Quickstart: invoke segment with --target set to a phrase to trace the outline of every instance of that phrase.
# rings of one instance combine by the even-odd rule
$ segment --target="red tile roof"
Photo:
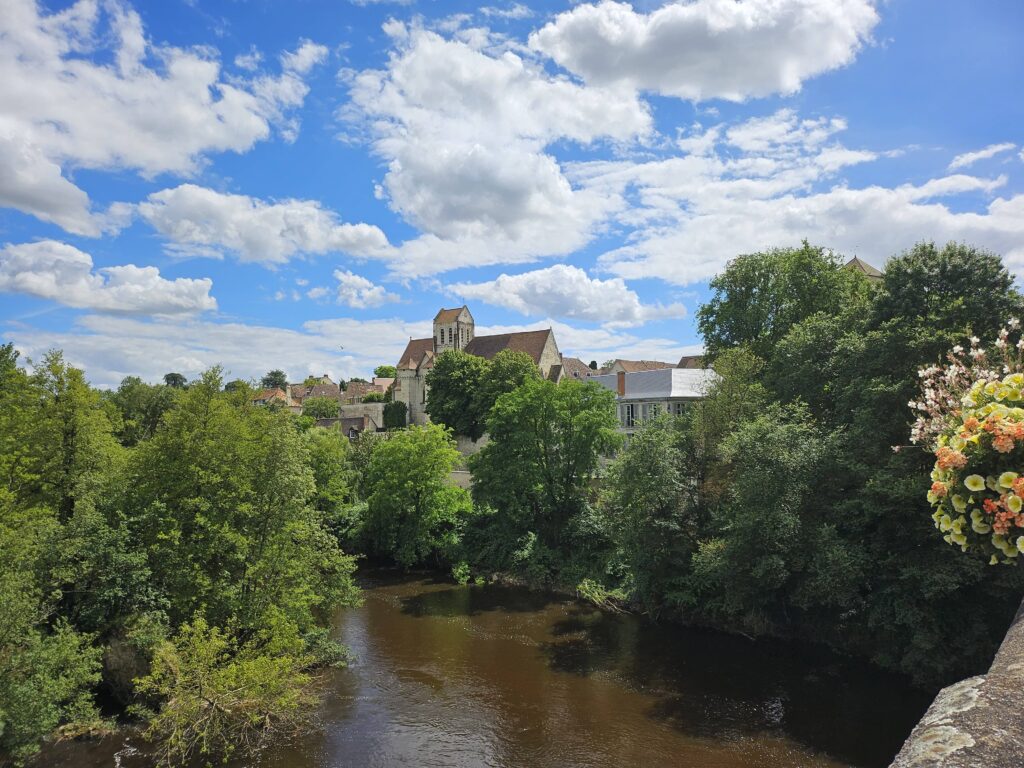
[[[539,364],[542,353],[548,339],[553,334],[551,329],[474,337],[465,347],[465,352],[491,360],[499,352],[506,349],[525,352],[531,356],[535,363]]]
[[[400,357],[396,367],[399,369],[415,369],[419,364],[426,352],[433,352],[434,338],[428,338],[427,339],[410,339],[405,350]]]

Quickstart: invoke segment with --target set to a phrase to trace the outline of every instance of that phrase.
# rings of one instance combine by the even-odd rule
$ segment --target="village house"
[[[393,388],[394,399],[407,405],[407,419],[410,424],[425,424],[430,420],[426,411],[427,390],[426,375],[433,366],[434,358],[444,350],[458,350],[490,360],[501,351],[506,349],[524,352],[534,360],[542,377],[558,379],[562,374],[562,361],[552,329],[481,336],[476,336],[474,321],[467,306],[454,309],[441,309],[434,318],[432,338],[410,339],[396,366],[397,373]]]
[[[620,430],[630,436],[646,422],[663,414],[681,415],[688,405],[705,397],[709,388],[718,378],[713,369],[685,368],[671,367],[631,372],[619,371],[615,373],[592,377],[590,380],[616,393]]]

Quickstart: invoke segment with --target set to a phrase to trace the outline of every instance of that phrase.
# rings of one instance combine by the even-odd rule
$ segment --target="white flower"
[[[960,345],[955,345],[952,350],[954,354],[961,354],[964,350],[964,348]]]
[[[970,337],[970,342],[972,346],[976,346],[980,343],[980,339],[975,336]]]

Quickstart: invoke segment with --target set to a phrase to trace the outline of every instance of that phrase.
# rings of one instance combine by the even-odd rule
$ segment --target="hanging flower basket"
[[[944,366],[933,366],[921,371],[921,400],[909,404],[919,414],[910,439],[922,444],[936,456],[927,498],[932,507],[935,525],[947,543],[987,558],[990,564],[1014,564],[1024,551],[1024,367],[1021,362],[1024,339],[1011,339],[1019,335],[1020,324],[1014,318],[1000,332],[992,351],[986,352],[975,337],[968,352],[956,346]]]

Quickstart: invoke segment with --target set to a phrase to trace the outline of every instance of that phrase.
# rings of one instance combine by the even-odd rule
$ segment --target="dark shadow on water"
[[[521,588],[490,585],[484,587],[468,586],[452,586],[447,589],[425,592],[401,598],[402,613],[418,617],[438,617],[473,616],[487,612],[532,613],[541,611],[553,603],[561,603],[563,599],[546,593],[529,591]]]
[[[691,736],[726,740],[759,733],[776,733],[858,766],[886,766],[930,702],[931,696],[911,688],[905,681],[862,663],[838,656],[821,647],[795,643],[749,639],[708,630],[658,624],[635,617],[609,614],[579,606],[551,628],[552,640],[540,647],[552,670],[586,677],[599,672],[616,675],[624,684],[653,698],[648,716]]]

